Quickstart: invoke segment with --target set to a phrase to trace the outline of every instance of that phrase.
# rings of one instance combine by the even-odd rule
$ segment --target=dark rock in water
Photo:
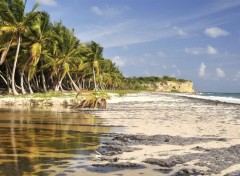
[[[120,163],[113,162],[109,162],[111,163],[101,164],[92,164],[92,166],[99,167],[111,167],[124,168],[128,168],[139,167],[140,165],[135,163],[125,162],[118,162]]]
[[[176,176],[195,176],[204,175],[208,175],[211,174],[207,171],[200,170],[196,169],[190,169],[184,168],[178,171],[178,172],[173,175]]]
[[[178,164],[180,164],[184,163],[184,161],[179,159],[173,160],[165,160],[150,158],[146,159],[142,162],[144,162],[150,164],[158,165],[162,167],[172,167]]]
[[[160,135],[147,136],[143,135],[131,135],[120,134],[113,136],[112,142],[113,141],[114,142],[119,141],[126,144],[139,145],[137,144],[148,145],[158,145],[162,144],[167,143],[175,145],[188,145],[200,142],[217,141],[226,141],[226,139],[222,138],[198,138],[192,137],[186,138],[178,136]]]
[[[211,151],[208,149],[206,149],[202,147],[198,146],[195,147],[191,149],[194,149],[192,150],[203,151]]]
[[[169,142],[169,139],[165,139],[164,142]]]
[[[240,170],[238,170],[233,172],[223,175],[226,176],[240,176]]]
[[[191,169],[183,169],[176,173],[176,175],[206,175],[213,174],[218,175],[222,171],[236,164],[239,164],[240,158],[240,144],[226,148],[219,148],[209,149],[198,146],[191,149],[201,152],[182,154],[184,155],[173,155],[166,159],[148,158],[142,161],[146,163],[160,166],[164,169],[171,169],[178,164],[185,164],[191,161],[197,161],[192,165],[208,168],[208,171],[204,171]],[[185,137],[164,135],[156,135],[150,136],[140,135],[114,134],[109,136],[113,138],[108,141],[104,143],[104,145],[100,147],[100,152],[103,156],[111,156],[124,153],[122,152],[131,152],[135,150],[139,150],[140,148],[133,147],[131,146],[144,145],[150,145],[157,146],[162,144],[179,145],[183,146],[188,145],[205,142],[214,141],[219,141],[223,142],[227,140],[224,138],[220,138],[208,137],[204,138],[190,137],[189,138]],[[235,172],[228,176],[234,176],[238,174],[240,176],[239,172]],[[114,159],[109,159],[109,163],[114,163]]]
[[[154,169],[154,170],[164,174],[168,174],[174,170],[172,169],[168,169],[170,168],[166,169]]]
[[[75,173],[77,171],[73,170],[64,170],[64,172],[69,173]]]
[[[105,161],[112,162],[116,162],[120,159],[117,157],[112,157],[104,156],[100,158],[102,159],[100,160]]]
[[[112,141],[106,142],[104,143],[105,145],[101,147],[101,153],[104,155],[110,156],[114,155],[121,154],[124,152],[132,152],[136,150],[140,150],[140,148],[132,147],[128,146],[126,143],[119,141],[114,140]]]

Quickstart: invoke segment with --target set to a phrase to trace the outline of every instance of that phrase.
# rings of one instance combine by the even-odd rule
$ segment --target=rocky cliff
[[[160,82],[145,84],[145,85],[148,89],[153,91],[168,92],[185,93],[193,93],[197,92],[193,89],[193,82],[189,81],[182,82],[176,81],[160,81]]]

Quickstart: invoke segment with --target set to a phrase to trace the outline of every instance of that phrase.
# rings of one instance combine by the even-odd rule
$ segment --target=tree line
[[[10,93],[15,95],[37,92],[46,92],[50,90],[58,91],[69,90],[91,89],[95,90],[104,89],[114,89],[124,87],[124,78],[122,74],[112,61],[103,57],[103,47],[99,44],[93,41],[86,43],[81,43],[74,33],[74,29],[67,28],[61,21],[52,23],[49,14],[43,11],[36,11],[39,5],[37,2],[29,13],[25,13],[27,0],[0,0],[0,87],[2,89],[6,89]]]
[[[187,81],[166,76],[162,78],[153,76],[147,77],[139,77],[125,78],[116,65],[109,59],[103,58],[103,47],[99,44],[93,41],[87,43],[83,43],[74,35],[74,29],[69,29],[61,22],[51,22],[49,14],[44,11],[38,11],[39,3],[35,4],[30,12],[25,13],[27,0],[0,0],[0,91],[2,90],[15,95],[38,92],[47,92],[51,90],[55,91],[74,90],[78,91],[82,89],[96,90],[115,89],[146,89],[144,84],[149,82],[170,81],[178,81],[182,82]]]

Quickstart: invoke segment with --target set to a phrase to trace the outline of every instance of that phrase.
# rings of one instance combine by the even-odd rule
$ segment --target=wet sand
[[[15,161],[14,157],[18,157],[19,164],[24,163],[28,156],[32,164],[34,172],[29,175],[68,175],[72,176],[79,175],[89,176],[114,175],[123,175],[127,176],[142,175],[229,175],[240,175],[240,105],[223,103],[182,97],[172,94],[150,93],[138,93],[120,97],[114,94],[108,102],[107,110],[85,110],[86,113],[94,116],[86,116],[78,112],[83,110],[71,110],[60,107],[65,99],[54,99],[54,106],[45,106],[46,110],[56,112],[52,114],[46,112],[38,113],[40,107],[35,107],[35,110],[26,106],[23,107],[21,102],[25,102],[24,99],[19,102],[12,100],[16,103],[7,107],[15,113],[12,119],[4,115],[5,111],[1,112],[2,134],[6,134],[1,136],[0,149],[1,158],[0,162],[0,166],[9,166],[9,161]],[[9,134],[10,140],[14,133],[14,137],[10,142],[5,130],[11,130]],[[27,145],[31,144],[33,138],[35,142],[31,147],[31,151],[28,151]],[[15,156],[13,152],[15,148],[24,153],[19,153]],[[21,145],[17,148],[12,145],[19,140]],[[12,150],[9,154],[5,152],[9,150],[5,146],[9,145]],[[26,116],[25,110],[32,112]],[[101,156],[93,151],[101,152]],[[59,134],[65,134],[60,139]],[[94,139],[92,144],[88,139]],[[50,114],[52,118],[45,118],[49,116]],[[43,136],[46,141],[41,140]],[[58,150],[60,144],[62,149]],[[18,107],[22,111],[16,110]],[[83,140],[79,144],[79,139]],[[54,140],[58,144],[53,144]],[[46,146],[41,145],[46,142]],[[22,139],[23,134],[26,138]],[[27,175],[28,171],[23,173]],[[4,169],[0,167],[0,171]]]
[[[116,135],[102,148],[102,152],[115,157],[119,158],[118,162],[126,162],[137,163],[140,165],[146,165],[142,163],[154,164],[157,167],[153,170],[162,170],[162,175],[179,175],[183,174],[198,175],[223,175],[233,172],[239,174],[240,170],[239,163],[240,165],[240,115],[240,105],[231,104],[181,97],[169,94],[151,93],[143,93],[129,95],[125,97],[119,97],[111,100],[107,110],[92,113],[106,119],[105,124],[112,125],[121,125],[126,126],[120,136]],[[179,160],[174,164],[166,165],[166,168],[162,163],[171,161]],[[136,148],[133,151],[129,152],[129,147]],[[156,135],[160,138],[150,139]],[[127,147],[126,151],[118,149]],[[111,152],[111,150],[116,150],[121,152]],[[190,142],[184,144],[186,140]],[[156,162],[151,162],[154,158]]]

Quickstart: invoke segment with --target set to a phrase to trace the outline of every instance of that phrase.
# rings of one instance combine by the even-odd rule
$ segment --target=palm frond
[[[0,15],[3,21],[8,23],[12,23],[16,24],[17,22],[13,13],[12,14],[12,10],[9,8],[9,4],[6,3],[5,0],[0,0]]]

